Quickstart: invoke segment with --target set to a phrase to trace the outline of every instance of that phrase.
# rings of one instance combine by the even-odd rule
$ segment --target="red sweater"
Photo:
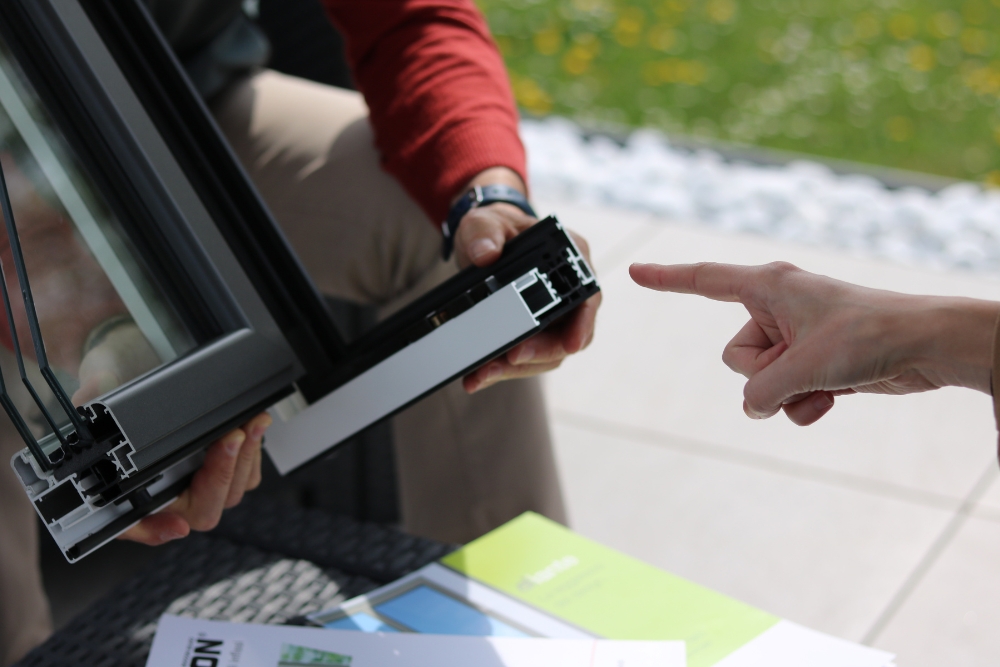
[[[368,105],[376,143],[386,170],[398,179],[436,225],[446,217],[451,199],[479,172],[494,165],[512,168],[526,181],[525,154],[518,133],[518,117],[503,62],[482,15],[471,0],[323,0],[329,15],[345,37],[347,54],[356,83]]]

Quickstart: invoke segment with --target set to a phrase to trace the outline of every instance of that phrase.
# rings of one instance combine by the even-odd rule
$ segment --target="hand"
[[[511,349],[504,355],[487,363],[464,378],[463,385],[467,392],[473,393],[504,380],[533,376],[557,368],[565,358],[586,348],[593,339],[596,316],[602,297],[599,292],[580,305],[560,321]],[[473,209],[463,218],[455,238],[456,258],[461,268],[471,265],[488,266],[500,258],[504,244],[538,221],[513,205],[498,203]],[[586,260],[590,262],[589,246],[582,237],[569,232]],[[487,177],[492,182],[497,182],[495,174]]]
[[[153,546],[187,536],[191,530],[208,532],[218,524],[223,510],[237,505],[242,499],[244,493],[257,487],[261,480],[261,447],[263,435],[272,422],[268,413],[262,413],[243,426],[228,433],[209,447],[202,468],[196,472],[190,484],[173,503],[160,512],[147,516],[119,537]]]
[[[906,295],[861,287],[812,274],[785,263],[751,267],[704,263],[692,265],[633,264],[629,272],[637,284],[656,290],[700,295],[716,300],[743,303],[752,318],[726,346],[722,359],[730,368],[748,378],[744,391],[744,412],[753,419],[769,418],[782,409],[791,421],[802,426],[814,423],[833,407],[835,396],[859,392],[897,395],[936,389],[946,385],[963,386],[989,393],[993,335],[1000,304],[969,299]]]

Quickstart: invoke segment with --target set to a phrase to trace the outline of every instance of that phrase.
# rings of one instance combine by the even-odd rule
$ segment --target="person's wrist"
[[[507,167],[490,167],[480,172],[469,181],[451,200],[451,205],[453,205],[464,195],[477,186],[490,185],[506,185],[516,189],[523,194],[526,194],[527,189],[523,180],[518,173]]]
[[[925,297],[918,312],[908,324],[912,329],[913,343],[910,347],[910,365],[926,374],[941,386],[958,386],[991,393],[990,381],[992,368],[993,336],[1000,307],[998,303],[967,298]]]
[[[500,207],[500,210],[517,210],[516,218],[527,216],[531,220],[535,220],[535,213],[525,195],[526,189],[520,175],[506,167],[493,167],[480,172],[469,182],[468,186],[452,203],[448,215],[441,225],[442,237],[442,257],[447,261],[450,257],[460,236],[460,228],[467,227],[463,223],[473,212],[486,207]],[[471,248],[466,248],[466,253],[459,252],[459,265],[463,264],[462,258],[486,257],[491,256],[503,246],[503,239],[496,238],[494,233],[483,238],[481,233],[472,237],[474,245],[479,246],[479,253]],[[469,241],[469,235],[464,233],[465,240]]]

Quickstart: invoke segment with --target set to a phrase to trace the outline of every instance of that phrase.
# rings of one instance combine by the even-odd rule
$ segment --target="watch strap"
[[[507,203],[515,206],[531,217],[538,217],[524,195],[518,189],[502,184],[487,185],[476,186],[464,195],[452,206],[447,218],[441,225],[443,237],[443,256],[445,260],[449,259],[454,248],[454,239],[460,224],[465,215],[472,209],[496,203]]]

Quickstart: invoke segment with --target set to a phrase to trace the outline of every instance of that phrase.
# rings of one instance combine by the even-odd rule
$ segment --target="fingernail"
[[[834,399],[828,394],[824,392],[816,395],[812,400],[813,406],[816,411],[822,412],[830,408],[834,403]]]
[[[239,453],[241,446],[246,437],[241,434],[231,436],[224,441],[224,449],[229,456],[234,457]]]
[[[159,534],[160,541],[164,543],[179,539],[184,536],[179,533],[175,531],[167,529],[163,531]]]
[[[497,244],[491,239],[487,238],[483,238],[472,242],[469,247],[469,254],[472,259],[475,260],[498,251]]]
[[[518,354],[515,363],[523,364],[531,360],[535,357],[536,351],[534,345],[530,344],[524,344]]]

